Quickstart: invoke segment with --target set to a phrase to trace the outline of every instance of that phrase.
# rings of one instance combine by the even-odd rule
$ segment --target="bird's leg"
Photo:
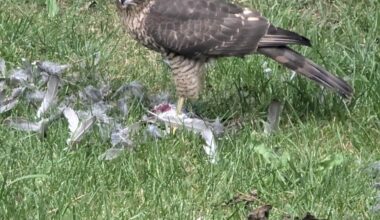
[[[182,114],[183,107],[185,102],[185,98],[181,96],[180,96],[177,101],[176,109],[176,113],[178,117],[181,113]],[[177,127],[173,127],[172,132],[174,134],[175,134],[177,129],[178,129]]]
[[[185,98],[180,96],[177,101],[176,112],[178,117],[182,112],[185,100]]]

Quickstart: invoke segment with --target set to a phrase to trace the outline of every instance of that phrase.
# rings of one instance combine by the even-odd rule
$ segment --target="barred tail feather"
[[[340,78],[333,75],[325,70],[321,67],[316,64],[290,48],[285,46],[275,47],[262,47],[258,48],[257,52],[266,56],[280,63],[286,67],[318,83],[319,84],[336,91],[345,98],[349,98],[352,96],[353,90],[351,86],[345,81]]]

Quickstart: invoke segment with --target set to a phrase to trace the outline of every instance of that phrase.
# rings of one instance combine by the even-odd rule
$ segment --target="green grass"
[[[379,219],[370,209],[376,200],[376,191],[372,188],[373,178],[366,170],[369,164],[379,159],[380,127],[380,42],[380,3],[375,0],[345,0],[323,1],[314,0],[290,1],[247,0],[241,3],[259,10],[277,25],[302,33],[312,40],[315,49],[299,48],[301,52],[336,74],[349,77],[356,93],[351,103],[345,103],[336,95],[329,91],[321,91],[318,86],[302,78],[289,82],[290,73],[272,62],[268,65],[275,71],[269,79],[263,75],[262,63],[268,59],[253,55],[244,59],[224,59],[217,62],[208,72],[205,92],[200,100],[188,104],[197,114],[208,118],[223,117],[226,121],[237,120],[243,125],[241,130],[229,132],[219,141],[220,162],[212,166],[206,161],[200,138],[192,133],[182,132],[158,142],[151,141],[139,144],[135,152],[124,154],[115,161],[103,162],[96,158],[110,146],[101,140],[96,130],[84,139],[80,149],[74,152],[66,152],[67,126],[63,119],[50,126],[46,139],[40,140],[37,135],[21,133],[0,125],[0,219],[244,219],[248,212],[242,205],[226,207],[222,204],[239,192],[258,190],[261,200],[253,205],[272,204],[271,218],[280,220],[282,215],[302,216],[308,211],[323,219]],[[76,88],[66,87],[61,95],[94,83],[98,75],[110,78],[114,88],[125,82],[139,80],[147,86],[150,93],[169,90],[174,97],[174,88],[166,67],[157,55],[148,51],[129,39],[120,28],[113,4],[105,0],[99,0],[95,8],[80,10],[88,1],[58,1],[58,15],[50,17],[44,0],[26,1],[2,0],[0,10],[0,56],[8,62],[8,69],[21,65],[21,58],[32,60],[48,60],[74,64],[72,70],[83,75]],[[265,120],[266,108],[273,98],[282,100],[285,106],[279,134],[269,137],[263,136],[261,120]],[[34,115],[36,110],[32,106],[19,105],[15,111],[0,116],[0,122],[10,115]],[[133,103],[129,122],[137,121],[144,113],[139,103]],[[100,50],[102,55],[98,66],[93,66],[93,55]]]

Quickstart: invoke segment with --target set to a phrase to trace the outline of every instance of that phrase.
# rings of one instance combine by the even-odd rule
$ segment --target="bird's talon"
[[[171,130],[171,132],[174,136],[176,133],[176,131],[179,129],[177,127],[173,127]]]

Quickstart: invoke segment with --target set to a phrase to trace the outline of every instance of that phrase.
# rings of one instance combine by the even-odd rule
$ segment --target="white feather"
[[[70,137],[73,134],[78,127],[79,123],[79,119],[77,114],[76,113],[72,108],[68,107],[63,110],[64,117],[67,119],[69,125]]]
[[[77,143],[81,140],[85,133],[86,134],[88,132],[95,122],[96,121],[96,117],[93,116],[79,123],[78,127],[77,128],[72,134],[70,138],[68,140],[68,144],[71,145]]]

